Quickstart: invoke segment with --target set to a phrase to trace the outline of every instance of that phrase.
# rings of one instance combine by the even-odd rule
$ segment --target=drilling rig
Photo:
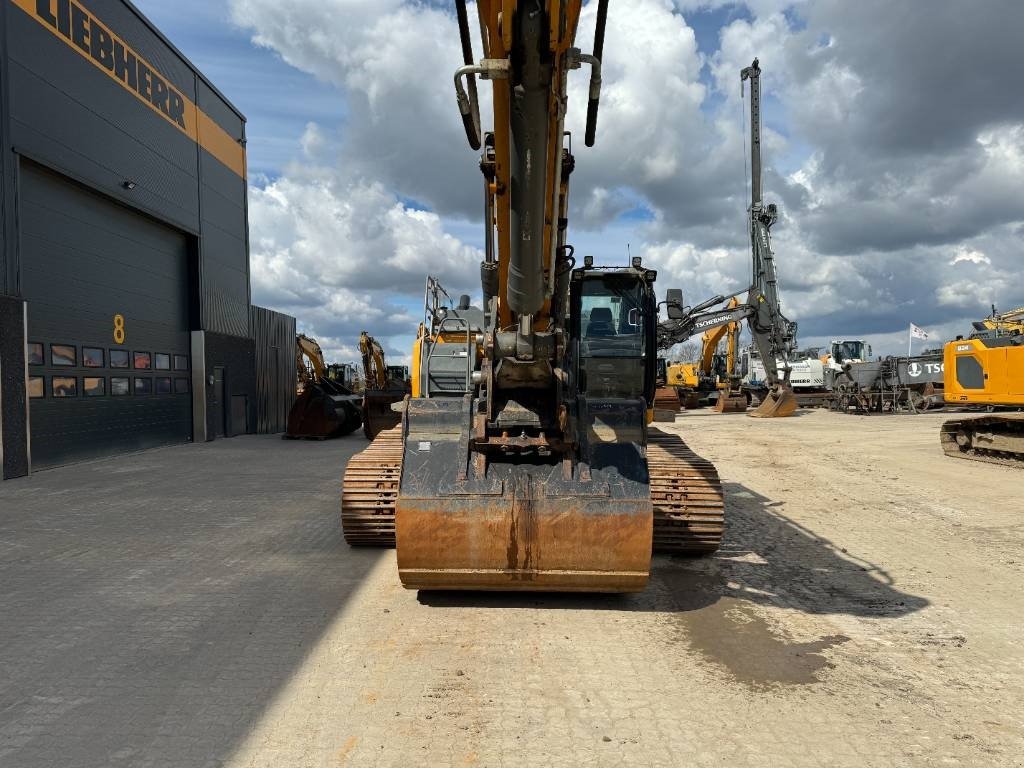
[[[765,204],[762,199],[761,132],[760,125],[760,63],[755,59],[752,65],[741,70],[741,85],[750,80],[751,160],[751,203],[748,210],[752,260],[752,282],[744,302],[740,303],[737,294],[731,297],[717,296],[690,308],[684,307],[682,291],[670,289],[668,303],[669,319],[659,325],[657,348],[664,349],[685,341],[698,333],[746,321],[755,345],[764,361],[768,391],[760,405],[747,414],[754,417],[767,418],[791,416],[797,410],[797,402],[789,384],[789,359],[796,345],[797,324],[787,319],[781,310],[774,256],[771,246],[770,230],[779,217],[776,204]],[[738,393],[733,393],[733,410],[741,410]],[[727,301],[729,305],[723,308],[718,306]]]
[[[476,3],[484,57],[475,62],[466,2],[456,2],[464,65],[454,75],[457,101],[469,145],[480,153],[484,195],[485,257],[481,267],[481,307],[439,307],[428,286],[425,317],[413,351],[413,395],[404,401],[401,425],[383,433],[345,471],[341,519],[349,543],[396,545],[400,580],[407,588],[629,592],[645,588],[652,552],[707,553],[717,549],[723,529],[722,485],[713,466],[690,451],[680,438],[649,428],[655,389],[658,301],[653,290],[657,274],[635,256],[625,265],[599,266],[587,255],[579,264],[568,241],[569,187],[576,160],[564,120],[570,106],[568,82],[576,69],[590,68],[585,146],[595,144],[608,0],[598,0],[592,53],[585,53],[575,44],[582,0],[480,0]],[[492,130],[482,132],[476,78],[492,84]]]

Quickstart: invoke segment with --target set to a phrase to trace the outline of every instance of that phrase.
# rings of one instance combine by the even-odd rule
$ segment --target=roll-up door
[[[21,161],[19,179],[19,213],[21,224],[22,288],[28,307],[31,460],[35,469],[191,440],[191,411],[188,306],[188,236],[27,161]]]

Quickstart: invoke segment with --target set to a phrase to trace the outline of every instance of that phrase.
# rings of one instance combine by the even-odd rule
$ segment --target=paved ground
[[[337,482],[346,457],[365,444],[357,437],[325,444],[243,437],[56,470],[0,485],[0,766],[399,766],[702,765],[814,766],[1023,765],[1024,629],[1024,472],[941,457],[937,444],[938,416],[869,418],[815,412],[771,423],[738,415],[684,414],[672,428],[719,465],[729,493],[729,532],[721,555],[704,561],[656,559],[650,587],[642,595],[618,597],[419,594],[398,587],[393,552],[354,551],[339,542]]]

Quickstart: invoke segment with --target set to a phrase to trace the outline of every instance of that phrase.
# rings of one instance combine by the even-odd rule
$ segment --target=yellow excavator
[[[992,411],[984,416],[957,417],[944,423],[940,432],[940,441],[946,455],[1020,467],[1024,465],[1024,413],[996,413],[997,409],[1024,409],[1024,307],[999,315],[993,307],[991,316],[974,324],[974,333],[967,339],[960,337],[944,345],[944,399],[949,405],[982,406]]]
[[[634,256],[627,265],[599,266],[590,255],[578,262],[568,241],[569,183],[576,162],[573,142],[563,123],[569,104],[568,82],[577,68],[590,68],[585,146],[594,145],[608,0],[598,0],[593,54],[582,52],[575,41],[582,0],[477,0],[484,58],[475,62],[466,0],[456,1],[464,64],[455,74],[456,98],[470,146],[482,153],[485,233],[481,305],[447,302],[437,280],[428,280],[424,320],[413,351],[413,395],[404,401],[401,425],[383,432],[345,468],[341,520],[346,539],[354,544],[396,545],[399,577],[406,588],[626,592],[643,590],[648,580],[652,549],[676,553],[708,553],[718,548],[723,528],[723,495],[715,467],[691,452],[680,438],[649,427],[655,388],[659,302],[653,289],[657,274]],[[482,133],[476,78],[492,83],[493,129]]]
[[[341,383],[331,378],[320,346],[316,340],[300,333],[296,338],[296,367],[299,393],[288,414],[287,427],[284,437],[291,439],[322,439],[346,435],[359,428],[362,419],[359,406],[359,397]]]
[[[400,421],[400,414],[392,409],[393,404],[401,401],[411,391],[402,366],[387,366],[382,346],[364,330],[359,341],[365,384],[362,405],[363,427],[364,435],[372,441],[381,431],[395,427]]]
[[[698,361],[668,365],[666,375],[666,384],[676,389],[678,398],[686,409],[698,408],[703,399],[718,394],[713,408],[719,412],[742,412],[746,410],[747,402],[745,394],[739,389],[739,379],[737,369],[738,346],[741,327],[740,322],[731,322],[705,331],[702,337],[700,357]],[[723,356],[717,351],[722,339],[726,339],[726,352]],[[738,299],[734,296],[726,306],[731,309],[739,305]]]

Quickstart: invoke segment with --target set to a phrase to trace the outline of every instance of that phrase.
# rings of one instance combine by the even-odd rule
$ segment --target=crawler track
[[[654,516],[653,550],[657,552],[679,554],[710,554],[719,547],[724,527],[724,500],[720,479],[713,465],[690,450],[678,436],[651,429],[647,448]],[[344,473],[342,499],[342,525],[346,541],[353,546],[395,547],[395,510],[401,473],[402,453],[401,426],[380,433],[367,449],[351,458]]]
[[[952,419],[942,424],[940,434],[941,446],[947,455],[955,457],[1024,468],[1024,414],[1013,414],[1005,413]]]
[[[724,498],[720,478],[713,464],[690,450],[679,436],[653,429],[649,433],[647,452],[654,512],[653,548],[655,552],[678,554],[708,554],[718,550],[724,529]]]
[[[344,473],[342,492],[342,526],[346,542],[354,546],[395,547],[395,508],[398,494],[403,452],[401,425],[380,432],[368,447],[350,459]]]

